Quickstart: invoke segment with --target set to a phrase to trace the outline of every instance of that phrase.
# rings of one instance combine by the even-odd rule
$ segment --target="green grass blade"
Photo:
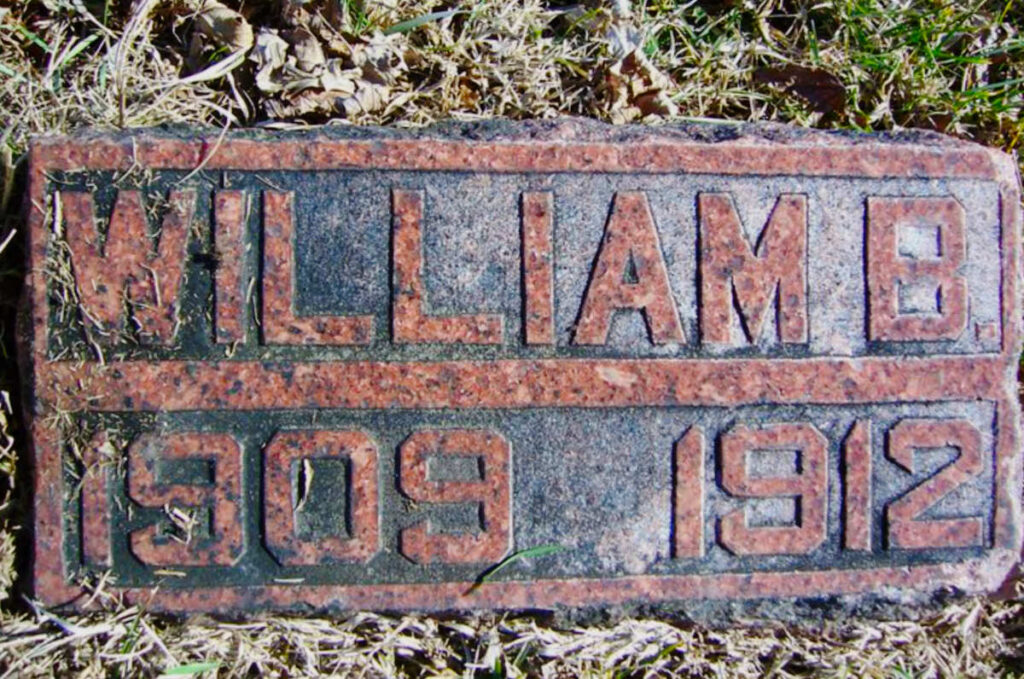
[[[57,66],[58,70],[63,68],[77,57],[77,56],[100,37],[96,33],[85,38],[77,44],[70,50],[68,52]]]
[[[499,572],[517,561],[527,558],[537,558],[566,550],[565,546],[554,544],[546,544],[521,550],[510,554],[481,573],[473,584],[463,595],[467,595],[477,590],[480,586],[488,581]]]
[[[993,91],[1007,88],[1024,83],[1024,77],[1020,77],[1018,78],[1010,79],[971,88],[962,91],[966,94]]]
[[[222,664],[218,662],[207,662],[203,663],[197,663],[181,665],[166,670],[159,676],[164,677],[176,677],[191,676],[205,672],[219,669]]]
[[[428,13],[393,25],[383,30],[383,35],[389,35],[397,33],[404,33],[413,30],[430,22],[437,21],[466,12],[466,10],[448,10]]]
[[[20,24],[14,24],[13,30],[30,42],[38,46],[47,52],[52,52],[52,47],[48,44],[32,31]],[[10,29],[12,27],[4,26],[4,28]]]
[[[13,70],[2,64],[0,64],[0,75],[11,78],[18,82],[25,80],[25,78]]]

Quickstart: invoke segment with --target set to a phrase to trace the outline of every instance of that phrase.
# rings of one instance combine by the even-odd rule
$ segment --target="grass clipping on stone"
[[[0,589],[7,597],[0,608],[0,676],[295,676],[325,674],[368,676],[676,676],[981,677],[1022,672],[1021,601],[960,600],[916,620],[832,622],[801,629],[766,621],[728,630],[661,620],[624,618],[581,627],[543,616],[394,617],[357,613],[339,618],[260,616],[245,622],[167,618],[119,605],[99,584],[96,592],[105,612],[66,618],[34,606],[13,584],[24,558],[28,492],[16,474],[27,436],[17,419],[12,311],[22,275],[21,200],[26,145],[31,134],[180,123],[224,127],[335,124],[418,126],[444,119],[531,118],[577,115],[613,122],[654,124],[693,119],[771,120],[824,128],[886,130],[907,127],[933,129],[1014,151],[1022,141],[1024,97],[1024,1],[954,3],[913,0],[648,2],[505,2],[458,0],[29,0],[0,3],[0,366]]]

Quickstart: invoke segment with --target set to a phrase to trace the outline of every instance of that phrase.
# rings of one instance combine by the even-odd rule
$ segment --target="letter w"
[[[705,342],[727,344],[731,339],[730,329],[733,299],[749,342],[757,342],[768,310],[777,292],[777,324],[779,339],[786,343],[807,342],[806,277],[805,266],[807,223],[806,196],[794,194],[783,194],[778,199],[754,249],[749,243],[732,200],[728,194],[711,193],[698,196],[701,290],[700,320],[702,337]]]
[[[69,192],[60,194],[66,235],[83,313],[102,335],[121,328],[122,320],[133,319],[141,338],[165,344],[173,340],[178,321],[178,295],[182,277],[189,229],[195,209],[196,195],[194,191],[171,191],[155,249],[149,230],[141,191],[118,191],[107,231],[102,243],[96,222],[93,195],[85,192]]]

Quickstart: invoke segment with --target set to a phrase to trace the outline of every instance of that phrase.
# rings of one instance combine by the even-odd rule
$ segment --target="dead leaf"
[[[357,45],[353,47],[351,59],[354,66],[361,69],[365,79],[380,84],[393,84],[400,74],[404,73],[407,69],[402,53],[398,47],[397,38],[387,37],[378,33],[365,44]]]
[[[320,90],[306,90],[281,99],[269,98],[264,100],[263,105],[268,117],[276,119],[289,119],[302,118],[314,115],[324,115],[333,110],[333,101],[337,96]]]
[[[328,91],[312,89],[289,93],[279,99],[267,99],[264,103],[265,109],[270,117],[279,119],[316,117],[323,118],[337,115],[351,118],[361,114],[375,111],[384,107],[391,92],[387,87],[363,81],[354,84],[350,94],[339,96],[339,91]]]
[[[754,74],[754,82],[771,84],[785,89],[788,93],[796,95],[807,101],[812,111],[823,114],[840,113],[845,110],[846,88],[838,77],[825,70],[792,64],[779,68],[760,68]]]
[[[263,93],[271,93],[278,92],[284,89],[284,85],[280,78],[280,74],[286,63],[287,58],[288,44],[271,29],[261,29],[256,38],[256,44],[250,58],[257,64],[256,81],[257,86]]]
[[[599,96],[603,98],[606,111],[613,122],[619,124],[628,122],[654,115],[673,116],[679,111],[667,93],[675,87],[670,78],[659,71],[640,50],[633,50],[623,59],[608,67],[598,88]]]
[[[250,58],[256,65],[256,85],[264,95],[263,108],[271,118],[325,118],[333,116],[351,117],[380,110],[387,105],[396,86],[408,71],[403,52],[406,40],[402,35],[388,36],[377,33],[350,44],[332,34],[333,46],[326,49],[321,35],[324,30],[321,16],[308,10],[308,6],[292,2],[286,6],[288,23],[301,24],[279,32],[265,27],[258,34]],[[341,56],[327,56],[340,51],[345,53]]]
[[[390,90],[385,86],[363,81],[352,96],[340,98],[335,103],[335,107],[338,113],[342,113],[349,118],[365,113],[376,111],[385,105]]]
[[[481,99],[480,92],[480,86],[471,78],[464,75],[458,79],[458,88],[460,107],[471,110],[477,107]]]
[[[327,62],[324,72],[320,75],[321,86],[323,90],[337,94],[352,95],[355,91],[357,81],[362,73],[359,69],[345,68],[344,63],[339,59],[332,59]]]
[[[253,28],[240,13],[226,6],[217,0],[206,0],[195,16],[194,26],[199,33],[218,47],[228,47],[234,52],[241,50],[247,50],[252,47],[254,40]]]
[[[318,69],[324,66],[326,59],[324,52],[318,39],[306,28],[297,28],[283,33],[282,37],[290,45],[292,54],[294,54],[297,68],[308,73],[314,73]]]
[[[319,3],[327,5],[327,18],[320,13],[319,6],[303,0],[283,0],[281,11],[283,22],[286,26],[303,30],[316,37],[321,48],[327,53],[336,56],[348,56],[350,47],[339,31],[350,29],[348,12],[341,8],[341,2]]]

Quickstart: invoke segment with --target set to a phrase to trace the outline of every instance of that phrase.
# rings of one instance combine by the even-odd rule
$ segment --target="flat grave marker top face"
[[[938,137],[857,138],[766,128],[622,129],[563,122],[403,134],[385,131],[181,137],[165,132],[36,140],[30,159],[28,322],[23,327],[35,472],[35,595],[48,604],[85,605],[83,583],[104,575],[106,588],[160,610],[213,612],[294,608],[456,609],[658,604],[706,600],[879,595],[924,601],[940,590],[983,591],[997,588],[1019,559],[1021,466],[1017,396],[1019,196],[1014,162],[1000,153]],[[481,573],[524,549],[527,553],[481,582]]]

